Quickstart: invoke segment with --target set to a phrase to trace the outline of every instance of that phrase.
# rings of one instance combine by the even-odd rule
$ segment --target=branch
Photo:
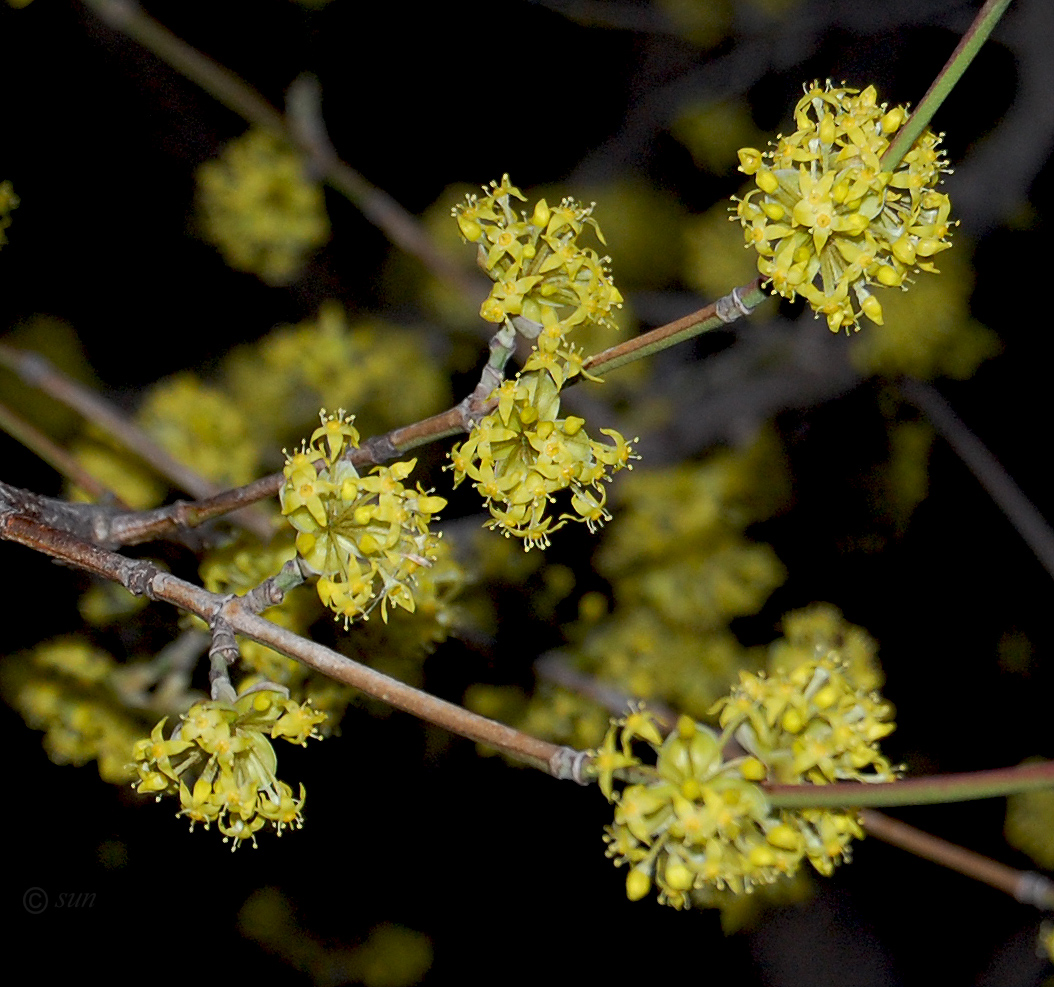
[[[143,429],[103,398],[53,366],[46,358],[35,352],[18,350],[0,342],[0,364],[17,374],[23,382],[51,396],[98,426],[177,487],[200,498],[218,495],[222,488],[217,484],[207,480],[168,453]],[[254,512],[236,517],[237,522],[264,540],[270,540],[273,526],[268,518]],[[110,537],[102,539],[108,543],[119,543]]]
[[[825,807],[834,808],[858,808],[909,805],[940,804],[1004,796],[1020,792],[1054,787],[1054,760],[983,771],[947,774],[898,780],[894,782],[870,784],[855,782],[841,782],[824,785],[764,785],[771,806],[779,808]]]
[[[987,857],[949,842],[873,810],[866,809],[861,812],[862,824],[869,834],[890,844],[998,889],[1013,897],[1019,902],[1032,905],[1043,910],[1054,910],[1054,881],[1034,871],[1022,871],[997,862]]]
[[[499,332],[491,339],[490,356],[474,391],[456,405],[436,415],[371,438],[345,455],[358,468],[387,462],[417,448],[445,438],[469,432],[477,422],[497,406],[489,395],[501,380],[501,371],[511,352],[512,343]],[[195,502],[180,501],[154,510],[113,516],[108,529],[107,544],[132,545],[158,538],[171,536],[179,531],[276,495],[283,482],[283,473],[277,472],[250,483]],[[587,371],[604,372],[641,359],[747,314],[766,297],[755,280],[695,312],[675,321],[653,329],[595,355],[583,364]]]
[[[1048,523],[992,454],[956,415],[953,409],[933,386],[920,381],[907,378],[900,380],[899,388],[907,400],[921,410],[940,435],[947,442],[999,508],[1048,573],[1054,578],[1054,533]]]
[[[106,501],[121,510],[133,510],[117,494],[110,490],[82,467],[78,461],[43,432],[17,414],[4,404],[0,403],[0,428],[67,479],[78,486],[97,501]]]
[[[469,297],[480,294],[477,281],[437,250],[415,217],[384,191],[376,187],[338,157],[321,126],[320,116],[310,102],[318,98],[306,78],[291,90],[291,116],[288,120],[243,79],[199,52],[148,15],[132,0],[83,0],[103,22],[139,43],[247,122],[282,137],[303,154],[311,171],[351,201],[391,242],[422,262],[437,277],[456,286]]]
[[[538,739],[412,687],[291,632],[257,615],[241,597],[217,595],[176,577],[148,561],[130,559],[0,505],[0,538],[25,546],[93,574],[120,583],[133,594],[167,602],[204,619],[211,627],[222,621],[233,631],[270,647],[338,681],[354,687],[386,703],[475,742],[482,743],[557,778],[588,784],[582,773],[586,753]]]
[[[612,370],[666,349],[713,329],[723,326],[751,313],[753,309],[769,296],[760,288],[761,277],[748,284],[734,289],[728,294],[701,309],[682,318],[639,335],[589,358],[582,364],[585,371],[600,373]]]

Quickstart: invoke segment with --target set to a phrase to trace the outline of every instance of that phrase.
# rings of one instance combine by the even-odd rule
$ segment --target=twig
[[[135,595],[166,601],[205,620],[211,626],[222,620],[232,631],[264,644],[336,680],[359,689],[395,707],[473,741],[484,744],[560,779],[589,784],[582,771],[586,753],[547,742],[459,707],[374,670],[321,645],[293,633],[253,613],[240,597],[214,594],[170,574],[149,561],[130,559],[11,510],[0,507],[0,538],[20,544],[94,574],[118,582]]]
[[[0,428],[23,445],[59,473],[78,486],[96,500],[107,501],[120,510],[132,510],[123,500],[94,477],[71,455],[53,441],[44,433],[0,402]]]
[[[213,496],[221,492],[221,486],[205,479],[170,455],[146,432],[104,399],[57,369],[44,357],[32,351],[21,351],[0,342],[0,363],[17,374],[25,383],[41,390],[94,423],[179,488],[200,498]],[[238,523],[265,540],[270,539],[272,527],[269,519],[255,512],[237,517]]]
[[[771,805],[782,808],[822,807],[839,808],[851,807],[858,808],[951,803],[1003,796],[1026,791],[1054,787],[1054,760],[983,771],[946,774],[913,778],[884,783],[841,782],[823,785],[766,785],[766,793]]]
[[[997,862],[987,857],[949,842],[871,809],[861,811],[862,824],[869,834],[890,844],[998,889],[1013,897],[1020,902],[1044,910],[1054,910],[1054,881],[1034,871],[1022,871]]]
[[[953,409],[932,385],[905,377],[899,383],[899,389],[906,399],[922,411],[1000,509],[1049,574],[1054,578],[1054,533],[1047,522],[993,455],[956,415]]]
[[[480,294],[475,279],[437,250],[415,217],[384,191],[372,185],[360,174],[338,158],[325,134],[317,108],[304,108],[316,96],[305,85],[293,91],[295,126],[248,84],[234,73],[203,55],[148,15],[132,0],[83,0],[107,25],[126,34],[249,123],[283,137],[304,154],[312,171],[351,201],[369,221],[382,231],[392,243],[418,259],[437,277],[456,286],[468,296]],[[313,126],[305,129],[304,123],[311,114],[315,115]]]
[[[424,445],[467,432],[497,405],[489,394],[495,380],[500,381],[500,369],[511,350],[495,334],[492,343],[490,357],[473,392],[452,408],[433,416],[368,439],[347,454],[347,458],[358,467],[383,463]],[[109,531],[110,541],[115,544],[131,545],[166,536],[253,503],[276,495],[283,481],[282,473],[275,473],[248,484],[193,503],[182,501],[151,511],[113,517]],[[725,325],[748,312],[766,297],[755,280],[701,309],[669,324],[655,328],[592,357],[583,364],[586,370],[599,373],[620,367],[677,344],[715,327]]]
[[[600,373],[609,371],[671,347],[710,330],[730,323],[752,312],[754,308],[768,297],[759,285],[762,279],[758,278],[699,310],[684,317],[611,347],[587,359],[582,366],[585,371]]]
[[[213,497],[194,502],[178,501],[163,508],[111,517],[107,531],[109,544],[132,545],[167,536],[259,501],[276,496],[284,480],[282,472],[276,472],[243,486],[227,490]],[[469,431],[473,424],[495,407],[497,402],[489,400],[479,402],[469,397],[456,406],[432,417],[369,439],[348,453],[346,458],[357,467],[380,464],[433,441]]]

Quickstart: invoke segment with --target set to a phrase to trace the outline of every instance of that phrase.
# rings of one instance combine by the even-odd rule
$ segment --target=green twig
[[[990,770],[912,778],[889,783],[864,784],[855,782],[842,782],[826,785],[766,785],[766,793],[771,805],[776,808],[804,808],[808,807],[857,808],[951,803],[1004,796],[1021,792],[1054,787],[1054,761]]]
[[[680,319],[613,346],[587,359],[582,366],[584,370],[593,373],[607,372],[666,349],[713,329],[730,323],[748,314],[768,297],[760,286],[759,278],[738,288],[707,306]]]
[[[962,76],[1008,6],[1011,0],[987,0],[969,28],[917,107],[899,131],[881,159],[885,170],[893,170],[929,124],[936,111]]]

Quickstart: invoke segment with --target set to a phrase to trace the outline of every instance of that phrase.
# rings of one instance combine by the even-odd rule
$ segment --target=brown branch
[[[54,469],[96,500],[105,500],[118,509],[127,511],[132,509],[117,494],[110,490],[86,470],[76,459],[44,433],[5,405],[0,402],[0,428]]]
[[[1054,910],[1054,882],[1039,873],[1019,870],[997,862],[978,853],[956,845],[871,809],[861,811],[862,824],[869,834],[890,844],[991,886],[1013,897],[1018,901],[1045,910]]]
[[[521,732],[412,687],[280,627],[252,612],[241,599],[212,593],[172,575],[149,561],[129,559],[10,509],[0,506],[0,538],[21,544],[83,570],[119,583],[135,595],[146,595],[149,599],[166,601],[213,624],[222,620],[235,632],[258,641],[338,681],[354,687],[401,710],[478,743],[483,743],[560,779],[588,783],[580,772],[586,755],[571,748],[559,746]]]
[[[143,429],[103,398],[56,368],[44,357],[32,351],[23,351],[0,343],[0,363],[18,375],[23,382],[42,391],[97,425],[177,487],[197,497],[206,498],[220,494],[222,489],[219,485],[207,480],[169,454]],[[257,512],[236,515],[235,521],[267,541],[273,532],[270,520]],[[112,543],[120,540],[110,537],[103,540]]]
[[[265,129],[284,138],[304,155],[310,171],[347,197],[391,242],[422,262],[438,278],[456,286],[472,298],[480,293],[475,279],[437,250],[418,220],[390,195],[376,187],[338,157],[322,127],[318,107],[311,104],[319,98],[306,80],[291,88],[291,112],[288,119],[239,76],[197,51],[129,0],[83,0],[86,5],[109,26],[126,34],[252,125]]]
[[[164,537],[170,537],[185,529],[262,500],[276,496],[283,482],[283,473],[276,472],[243,486],[224,491],[212,497],[194,502],[180,501],[154,510],[112,516],[107,529],[108,543],[115,545],[132,545]],[[495,401],[477,399],[471,396],[452,408],[418,422],[397,428],[367,440],[346,456],[357,468],[384,463],[424,444],[469,431],[477,421],[497,406]]]
[[[152,511],[114,517],[109,533],[111,544],[132,545],[163,537],[169,537],[183,529],[276,495],[282,484],[282,473],[275,473],[250,483],[195,502],[180,501]],[[457,405],[438,414],[369,439],[348,454],[349,460],[358,467],[384,463],[413,449],[454,435],[466,433],[497,405],[488,396],[490,387],[478,387]],[[725,297],[694,313],[649,331],[597,354],[585,362],[584,369],[598,372],[614,369],[704,330],[699,327],[725,325],[735,317],[730,311]],[[761,291],[756,281],[738,290],[740,298],[751,300],[746,304],[757,304]]]
[[[686,316],[638,335],[590,357],[583,364],[583,369],[588,372],[602,373],[619,367],[670,347],[704,332],[730,323],[747,314],[767,297],[760,287],[760,277],[729,294]]]

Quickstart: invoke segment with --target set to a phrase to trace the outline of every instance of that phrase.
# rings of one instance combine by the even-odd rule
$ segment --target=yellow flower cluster
[[[598,225],[591,215],[592,207],[584,207],[568,197],[552,209],[543,198],[536,204],[529,220],[525,213],[518,216],[510,204],[510,196],[526,202],[525,196],[504,175],[500,184],[491,182],[491,191],[482,198],[471,194],[452,211],[464,239],[478,243],[478,264],[495,283],[479,314],[493,324],[519,315],[539,326],[551,327],[559,323],[560,333],[586,322],[611,325],[611,310],[621,306],[622,297],[612,282],[605,266],[607,259],[576,243],[585,226],[592,226],[602,244],[604,240]]]
[[[679,909],[692,904],[691,892],[702,891],[701,904],[714,889],[740,893],[796,873],[805,858],[823,875],[849,856],[851,839],[863,835],[856,812],[820,809],[774,810],[758,782],[823,784],[842,779],[876,782],[894,781],[895,774],[875,743],[893,729],[888,705],[852,686],[832,655],[768,677],[742,674],[740,685],[714,706],[724,731],[720,736],[685,715],[664,741],[647,712],[639,710],[612,724],[601,748],[595,752],[591,769],[608,799],[616,803],[614,824],[606,829],[607,855],[630,866],[626,887],[630,900],[642,899],[655,883],[660,901]],[[646,766],[631,748],[640,740],[656,751],[655,767]],[[628,772],[635,781],[616,794],[613,784],[615,772]],[[725,748],[734,737],[748,755],[725,760]]]
[[[209,386],[190,371],[179,373],[153,385],[136,414],[136,421],[172,456],[209,480],[232,486],[248,483],[258,475],[261,451],[250,417],[221,387]]]
[[[321,186],[306,180],[301,160],[292,147],[268,131],[252,129],[226,146],[219,158],[202,164],[197,171],[197,194],[200,222],[205,238],[218,247],[229,266],[255,274],[268,283],[282,284],[294,277],[307,257],[328,240],[329,228]]]
[[[857,685],[841,655],[833,650],[822,656],[801,663],[788,672],[779,669],[770,675],[740,672],[739,683],[713,707],[722,728],[733,728],[736,741],[766,766],[766,776],[776,783],[791,784],[805,783],[824,784],[837,781],[890,782],[897,776],[889,761],[877,750],[877,741],[893,732],[892,706],[875,691],[865,691]]]
[[[296,548],[304,563],[321,577],[316,586],[321,601],[347,622],[365,616],[380,602],[382,617],[387,622],[387,605],[397,605],[412,612],[415,607],[413,591],[415,573],[433,561],[437,537],[428,530],[433,515],[446,506],[446,501],[419,488],[410,491],[403,484],[417,460],[376,467],[369,476],[360,477],[352,463],[342,456],[346,449],[358,446],[359,437],[350,417],[341,411],[334,415],[321,414],[322,423],[302,450],[288,457],[284,470],[285,482],[280,490],[282,512],[297,531]]]
[[[450,404],[450,382],[431,355],[424,334],[372,318],[350,322],[341,303],[329,299],[320,305],[316,316],[298,324],[280,326],[251,345],[237,349],[227,356],[220,385],[250,418],[257,436],[264,430],[279,441],[288,441],[290,427],[298,427],[316,417],[318,407],[355,407],[358,426],[372,435],[433,414]]]
[[[496,283],[479,311],[483,319],[506,326],[537,342],[517,378],[503,383],[494,393],[499,407],[476,425],[467,441],[450,451],[456,486],[469,476],[493,514],[489,526],[523,540],[525,549],[548,546],[550,534],[570,520],[586,522],[592,531],[609,518],[603,481],[636,458],[629,443],[615,430],[601,429],[613,445],[590,439],[583,419],[573,416],[560,418],[560,392],[567,381],[583,372],[582,354],[564,340],[568,330],[585,325],[613,326],[611,312],[623,302],[604,265],[607,259],[576,243],[587,224],[604,240],[590,210],[566,198],[554,209],[540,199],[528,220],[525,212],[518,219],[509,198],[526,199],[506,176],[483,198],[471,195],[453,211],[464,239],[479,243],[479,264]],[[557,492],[570,489],[573,514],[563,513],[555,522],[547,512]]]
[[[907,116],[906,108],[878,104],[874,86],[861,90],[832,86],[829,80],[824,88],[809,86],[795,109],[796,132],[780,137],[772,150],[740,149],[740,171],[755,177],[756,187],[739,200],[736,211],[748,245],[758,251],[758,269],[775,292],[791,299],[801,293],[818,315],[824,315],[831,330],[858,328],[861,313],[879,325],[883,322],[882,307],[870,289],[876,286],[907,286],[909,272],[937,272],[932,257],[950,246],[949,198],[934,190],[947,166],[937,136],[926,130],[898,164],[880,160]]]
[[[55,764],[83,765],[95,759],[101,779],[111,783],[126,783],[132,775],[128,765],[128,749],[144,728],[122,700],[117,681],[123,670],[112,656],[79,637],[61,637],[40,643],[29,655],[9,656],[0,667],[0,680],[5,698],[17,709],[30,727],[44,731],[44,749]]]
[[[198,702],[183,716],[167,740],[163,733],[167,717],[158,722],[149,736],[136,742],[132,751],[138,777],[137,792],[155,794],[159,802],[163,794],[178,795],[182,807],[177,814],[208,828],[214,822],[234,850],[246,839],[256,845],[256,832],[271,823],[280,836],[284,827],[302,827],[303,785],[296,799],[290,787],[275,776],[277,761],[270,739],[281,738],[304,746],[308,738],[320,736],[317,728],[326,715],[265,688],[249,688],[231,704],[218,701]]]
[[[784,614],[781,620],[783,636],[769,645],[767,666],[770,671],[778,673],[781,668],[797,667],[803,663],[825,656],[835,650],[844,667],[844,675],[858,688],[868,692],[881,688],[884,683],[884,675],[877,656],[878,644],[866,630],[847,621],[839,609],[832,604],[817,602],[803,608]]]
[[[1045,921],[1041,923],[1037,942],[1036,955],[1046,959],[1054,964],[1054,922],[1049,921]]]
[[[574,416],[560,418],[559,377],[546,369],[531,369],[502,384],[497,393],[500,405],[474,428],[467,442],[455,446],[450,452],[455,487],[469,476],[493,515],[486,525],[522,539],[526,548],[549,545],[549,535],[571,520],[585,522],[592,531],[609,519],[603,481],[610,479],[609,472],[632,466],[632,446],[614,429],[600,429],[614,444],[592,440],[584,429],[585,420]],[[564,513],[555,521],[547,512],[556,492],[570,488],[573,514]]]

